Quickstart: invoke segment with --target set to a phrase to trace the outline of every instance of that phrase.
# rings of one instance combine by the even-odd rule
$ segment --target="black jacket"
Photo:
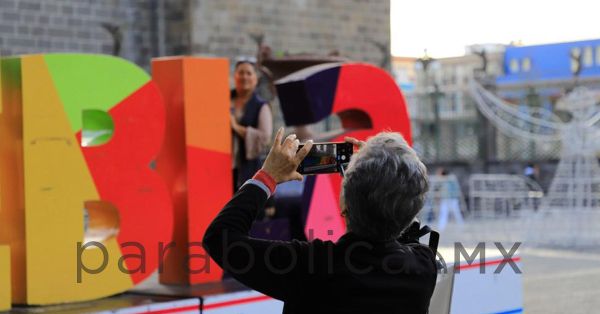
[[[416,241],[402,243],[398,241],[376,242],[364,240],[352,233],[346,233],[336,244],[330,241],[314,240],[310,242],[295,241],[289,242],[261,240],[249,237],[248,233],[258,210],[263,208],[267,199],[266,192],[254,184],[245,184],[234,196],[213,221],[206,231],[203,242],[204,247],[215,261],[242,283],[260,292],[285,302],[283,313],[426,313],[434,288],[437,275],[433,251]]]

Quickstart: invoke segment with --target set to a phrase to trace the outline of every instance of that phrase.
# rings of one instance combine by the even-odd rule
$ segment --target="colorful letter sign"
[[[108,56],[89,55],[53,54],[28,56],[2,60],[2,85],[3,99],[1,149],[13,154],[1,160],[2,227],[10,230],[1,234],[0,242],[10,244],[14,264],[12,285],[15,303],[42,304],[90,300],[125,291],[150,275],[158,266],[159,242],[170,242],[172,230],[172,205],[165,183],[149,165],[160,149],[164,134],[164,108],[159,90],[143,70],[124,60]],[[116,208],[118,233],[82,250],[86,226],[96,225],[92,221],[84,225],[84,217],[101,217],[106,215],[91,214],[86,204],[95,204],[93,208]],[[115,130],[97,146],[81,147],[82,123],[95,117],[106,120],[108,115]],[[83,268],[103,270],[96,273],[77,271]]]
[[[201,243],[205,228],[232,195],[228,60],[184,57],[156,59],[152,64],[154,81],[141,69],[122,59],[102,55],[50,54],[0,59],[1,86],[0,117],[0,309],[7,308],[10,302],[24,304],[46,304],[92,300],[128,290],[159,269],[161,283],[193,284],[221,280],[222,272],[203,251]],[[381,69],[365,64],[329,64],[310,68],[294,74],[278,83],[278,91],[287,125],[311,124],[335,113],[340,117],[346,133],[332,140],[341,141],[345,135],[363,139],[382,130],[400,131],[410,143],[410,126],[403,97],[391,77]],[[317,237],[335,239],[345,231],[338,209],[339,176],[322,176],[308,178],[305,188],[306,203],[305,228]]]

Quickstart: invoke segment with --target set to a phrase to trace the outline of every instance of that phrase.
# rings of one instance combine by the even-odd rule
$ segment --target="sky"
[[[600,0],[592,0],[444,0],[391,0],[391,52],[395,56],[422,57],[426,48],[429,56],[437,58],[463,55],[467,45],[473,44],[496,43],[506,44],[519,41],[524,45],[542,44],[600,38]]]

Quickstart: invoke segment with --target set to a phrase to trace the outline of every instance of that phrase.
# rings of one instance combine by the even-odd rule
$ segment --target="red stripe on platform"
[[[236,300],[228,301],[217,303],[206,305],[203,306],[203,310],[213,309],[235,305],[249,303],[268,300],[273,298],[266,296],[256,296],[258,297],[253,297],[240,299]]]
[[[143,313],[150,314],[162,314],[173,313],[177,313],[195,310],[200,311],[199,305],[195,305],[193,306],[189,306],[185,307],[168,309],[162,310],[153,311],[145,312]]]
[[[518,262],[522,259],[519,257],[514,257],[516,258],[505,259],[495,260],[483,263],[479,263],[463,265],[459,265],[456,269],[461,270],[480,267],[481,265],[486,266],[496,265],[502,263],[508,263],[509,261]]]

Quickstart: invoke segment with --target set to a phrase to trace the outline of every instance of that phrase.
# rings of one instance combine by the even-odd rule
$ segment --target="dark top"
[[[236,165],[238,165],[236,182],[234,182],[235,186],[238,187],[253,176],[262,166],[259,158],[251,160],[246,159],[246,154],[245,139],[238,135],[237,133],[233,132],[233,136],[238,138],[239,147],[237,156],[233,157],[237,159]],[[267,102],[258,96],[256,90],[244,106],[244,111],[242,116],[238,122],[241,126],[248,127],[258,128],[258,124],[259,114],[262,106],[267,105]],[[236,91],[232,89],[231,94],[232,101],[236,96]]]
[[[397,241],[375,242],[363,239],[352,233],[347,233],[336,243],[316,239],[310,242],[296,241],[289,242],[261,240],[249,237],[248,233],[259,209],[263,209],[268,195],[259,187],[253,184],[245,184],[224,207],[208,228],[204,236],[203,245],[212,258],[235,278],[251,288],[285,302],[283,313],[426,313],[435,285],[437,274],[433,251],[428,247],[415,241],[402,242]]]

